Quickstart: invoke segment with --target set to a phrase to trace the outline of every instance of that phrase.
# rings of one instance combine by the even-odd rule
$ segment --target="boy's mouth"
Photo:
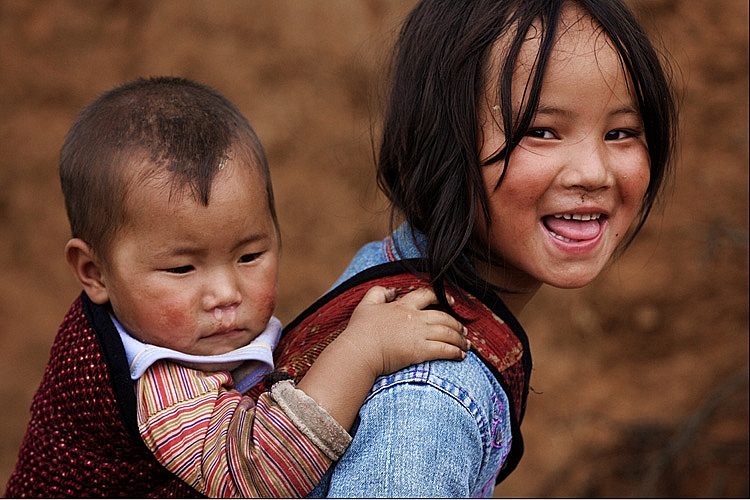
[[[245,331],[244,330],[244,329],[232,327],[227,327],[229,328],[224,328],[213,332],[209,335],[206,337],[218,337],[220,336],[232,334]]]
[[[543,217],[542,222],[551,235],[559,240],[572,243],[591,240],[595,238],[600,234],[602,226],[601,224],[606,216],[600,213],[578,214],[557,214]]]

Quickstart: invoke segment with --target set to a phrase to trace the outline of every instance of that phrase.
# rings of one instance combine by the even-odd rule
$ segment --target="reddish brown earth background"
[[[180,75],[204,82],[227,94],[251,120],[268,151],[284,238],[278,316],[286,323],[328,288],[363,243],[383,236],[387,228],[386,205],[375,188],[371,138],[378,127],[385,62],[399,21],[413,3],[393,0],[122,1],[0,0],[0,423],[0,486],[4,488],[25,430],[31,398],[41,378],[56,328],[79,289],[62,258],[69,234],[56,173],[57,153],[76,111],[106,89],[137,76]],[[748,497],[748,6],[746,0],[635,0],[631,3],[673,56],[682,90],[682,147],[673,194],[662,211],[656,212],[628,253],[590,286],[574,291],[543,289],[520,318],[530,337],[535,361],[525,429],[527,452],[517,471],[495,491],[497,496],[731,496]]]

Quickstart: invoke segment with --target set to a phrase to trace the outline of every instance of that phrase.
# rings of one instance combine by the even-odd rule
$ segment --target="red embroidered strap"
[[[346,328],[351,314],[366,292],[374,285],[396,288],[399,296],[421,287],[429,287],[428,282],[412,274],[406,273],[374,279],[354,286],[325,302],[285,332],[276,351],[276,369],[288,373],[299,381],[324,348]],[[506,389],[512,401],[516,420],[520,422],[522,416],[527,385],[524,363],[520,363],[524,353],[524,345],[510,327],[487,306],[468,293],[466,299],[459,299],[459,294],[452,293],[458,299],[454,307],[459,316],[469,319],[466,324],[474,351],[491,367]],[[252,393],[256,398],[262,388],[256,388]]]

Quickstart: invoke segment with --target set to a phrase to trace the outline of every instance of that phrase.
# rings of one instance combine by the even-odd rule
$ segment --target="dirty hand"
[[[395,289],[376,286],[368,291],[352,314],[349,324],[341,336],[353,344],[375,376],[385,375],[414,364],[437,359],[461,360],[465,358],[465,351],[471,348],[467,337],[467,330],[461,323],[446,312],[425,308],[439,303],[432,289],[422,288],[411,292],[397,299]],[[449,295],[448,299],[451,304],[453,300]]]

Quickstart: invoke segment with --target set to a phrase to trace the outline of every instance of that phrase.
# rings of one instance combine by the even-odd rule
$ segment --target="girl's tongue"
[[[543,219],[544,225],[551,231],[558,235],[571,240],[587,240],[595,238],[599,234],[600,228],[600,220],[592,219],[587,221],[559,218],[552,216],[548,216]]]

